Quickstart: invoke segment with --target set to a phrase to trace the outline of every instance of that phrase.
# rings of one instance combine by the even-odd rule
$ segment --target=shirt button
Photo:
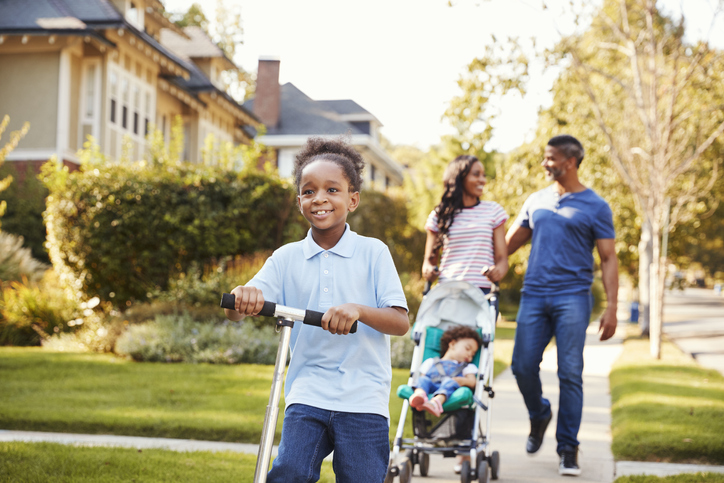
[[[324,253],[324,257],[327,258],[328,258],[329,254],[328,253]]]
[[[324,270],[324,274],[328,274],[330,272],[328,270]]]
[[[329,289],[328,288],[324,288],[323,290],[325,293],[329,291]]]

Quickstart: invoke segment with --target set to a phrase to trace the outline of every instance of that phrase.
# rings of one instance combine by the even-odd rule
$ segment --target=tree
[[[19,131],[13,131],[10,135],[10,139],[0,150],[0,165],[1,167],[4,163],[6,156],[16,147],[18,143],[25,135],[29,129],[29,124],[27,121]],[[0,180],[0,191],[4,191],[12,183],[13,179],[12,175],[8,175]],[[5,115],[0,123],[0,138],[1,138],[10,120],[9,116]],[[4,215],[7,205],[5,199],[0,202],[0,218]]]
[[[649,330],[652,356],[660,358],[665,258],[661,252],[661,237],[668,216],[670,229],[694,216],[698,202],[709,195],[718,177],[719,160],[712,156],[712,145],[724,132],[724,93],[721,87],[724,73],[724,55],[703,41],[691,44],[684,40],[685,22],[683,17],[677,22],[662,14],[655,0],[607,0],[594,18],[591,27],[584,34],[564,37],[558,47],[559,59],[569,59],[571,72],[589,99],[589,111],[603,135],[612,161],[623,181],[631,191],[643,219],[642,228],[650,231],[652,250],[650,277],[651,317]],[[667,199],[672,201],[671,214],[667,212]]]
[[[172,20],[180,27],[197,26],[203,29],[207,34],[218,46],[230,60],[235,61],[238,46],[243,45],[243,28],[240,9],[238,5],[227,7],[222,0],[218,0],[215,19],[213,23],[209,21],[199,3],[193,3],[185,13],[172,15]],[[225,71],[220,75],[224,85],[224,89],[239,102],[254,95],[255,84],[253,75],[240,68],[237,63],[237,68]]]

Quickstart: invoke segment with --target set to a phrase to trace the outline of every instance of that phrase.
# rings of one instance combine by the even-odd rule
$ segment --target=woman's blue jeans
[[[377,414],[329,411],[301,404],[293,404],[286,409],[283,424],[282,435],[277,456],[267,478],[268,483],[296,483],[317,482],[320,477],[320,470],[324,458],[334,451],[333,466],[337,483],[382,483],[385,478],[389,461],[389,423],[385,417]]]
[[[512,361],[512,370],[528,410],[530,419],[543,419],[551,414],[551,403],[543,397],[540,375],[540,365],[543,353],[551,338],[555,335],[558,357],[558,374],[560,390],[556,437],[558,442],[557,449],[559,453],[565,447],[577,447],[579,443],[577,437],[581,422],[583,402],[583,351],[592,308],[592,297],[590,293],[581,294],[542,296],[523,294],[519,308]]]

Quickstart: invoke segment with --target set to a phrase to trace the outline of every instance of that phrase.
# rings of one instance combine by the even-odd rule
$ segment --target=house
[[[400,186],[403,181],[403,168],[385,152],[379,141],[379,129],[382,125],[377,118],[352,100],[313,100],[291,83],[279,84],[280,60],[273,58],[259,59],[255,97],[245,102],[244,107],[253,112],[266,128],[266,132],[255,139],[272,150],[272,160],[278,168],[281,177],[292,176],[294,157],[310,136],[333,137],[349,135],[350,141],[362,155],[367,166],[364,173],[365,184],[381,191],[391,186]]]
[[[163,4],[157,0],[1,0],[0,5],[0,116],[7,114],[12,119],[8,131],[17,129],[28,120],[31,129],[7,159],[37,166],[54,155],[71,167],[79,163],[76,154],[90,134],[96,139],[103,153],[116,160],[121,159],[125,141],[131,160],[144,158],[147,132],[153,124],[169,139],[173,118],[181,115],[184,125],[184,160],[199,162],[204,141],[210,133],[219,141],[231,141],[236,144],[250,141],[246,129],[260,126],[258,119],[224,91],[220,78],[222,71],[236,67],[201,29],[196,27],[179,28],[165,17]]]

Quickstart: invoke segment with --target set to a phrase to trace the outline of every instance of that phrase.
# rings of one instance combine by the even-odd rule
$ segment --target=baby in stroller
[[[409,399],[410,406],[418,410],[424,410],[438,417],[443,413],[443,405],[458,388],[463,387],[475,388],[478,369],[472,362],[482,343],[482,339],[476,330],[467,326],[453,326],[444,332],[440,341],[440,353],[444,355],[440,358],[430,358],[424,361],[419,368],[420,376]],[[428,394],[433,394],[433,397],[428,399]]]

